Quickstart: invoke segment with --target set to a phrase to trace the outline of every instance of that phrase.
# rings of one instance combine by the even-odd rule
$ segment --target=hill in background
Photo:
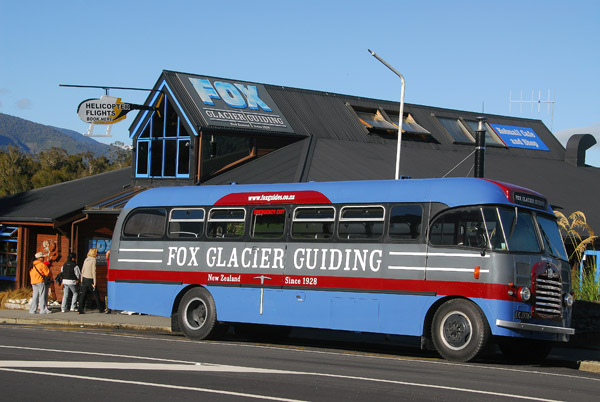
[[[11,145],[20,149],[23,153],[32,154],[36,154],[42,151],[57,147],[64,149],[69,154],[76,154],[86,152],[90,152],[96,155],[108,155],[111,148],[110,146],[99,142],[91,138],[86,137],[75,131],[44,125],[36,123],[16,117],[0,113],[0,149],[7,150]]]

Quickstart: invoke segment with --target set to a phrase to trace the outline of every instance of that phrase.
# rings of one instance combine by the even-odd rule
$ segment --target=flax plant
[[[596,279],[597,267],[597,262],[595,258],[585,259],[584,253],[588,248],[594,251],[594,242],[598,239],[593,230],[587,223],[584,212],[578,211],[574,212],[567,217],[562,213],[558,211],[553,211],[557,217],[558,226],[563,236],[566,247],[568,242],[573,246],[573,251],[569,256],[569,261],[573,263],[572,277],[573,289],[575,293],[575,298],[579,300],[600,301],[600,285]],[[579,272],[579,267],[584,260],[587,262],[582,273]]]
[[[569,257],[570,262],[574,259],[578,267],[581,262],[584,254],[589,245],[593,250],[594,242],[598,239],[593,230],[588,224],[584,213],[580,211],[574,212],[567,217],[559,211],[554,211],[555,216],[556,215],[559,228],[562,233],[566,244],[568,240],[573,247],[573,251]]]

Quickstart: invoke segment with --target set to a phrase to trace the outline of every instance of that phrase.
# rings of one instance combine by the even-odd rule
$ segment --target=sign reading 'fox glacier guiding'
[[[194,100],[208,125],[241,129],[252,129],[265,131],[293,133],[293,130],[263,85],[243,82],[233,82],[215,78],[188,76],[188,80],[182,79],[184,85]]]

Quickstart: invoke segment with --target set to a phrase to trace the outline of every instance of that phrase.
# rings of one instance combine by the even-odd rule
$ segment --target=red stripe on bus
[[[237,205],[266,204],[331,204],[331,201],[323,194],[317,191],[309,190],[305,191],[290,191],[268,192],[252,192],[234,193],[226,195],[218,200],[214,205]]]
[[[202,272],[167,271],[123,270],[109,270],[108,280],[112,282],[118,281],[179,282],[183,284],[216,285],[236,285],[258,287],[262,285],[266,287],[300,288],[307,289],[341,291],[357,291],[391,293],[400,292],[419,293],[431,293],[439,296],[456,295],[472,298],[479,298],[499,300],[514,301],[514,297],[509,296],[508,291],[512,289],[508,285],[472,282],[420,280],[381,278],[296,275],[284,275],[270,272],[266,270],[248,274],[244,273]]]

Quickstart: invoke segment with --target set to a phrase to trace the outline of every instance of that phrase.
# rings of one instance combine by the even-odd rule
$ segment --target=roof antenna
[[[520,111],[522,114],[522,107],[523,103],[531,103],[531,113],[533,113],[533,107],[536,102],[538,105],[538,113],[540,113],[542,103],[547,103],[547,113],[550,113],[550,106],[552,107],[551,118],[550,131],[553,132],[553,118],[554,114],[555,94],[555,90],[553,90],[552,99],[551,98],[550,89],[548,89],[547,100],[542,100],[541,91],[539,91],[537,100],[535,100],[533,89],[532,91],[531,100],[523,100],[523,93],[521,89],[520,96],[520,100],[512,100],[512,90],[510,91],[509,100],[509,114],[511,111],[511,107],[512,103],[520,103]]]

